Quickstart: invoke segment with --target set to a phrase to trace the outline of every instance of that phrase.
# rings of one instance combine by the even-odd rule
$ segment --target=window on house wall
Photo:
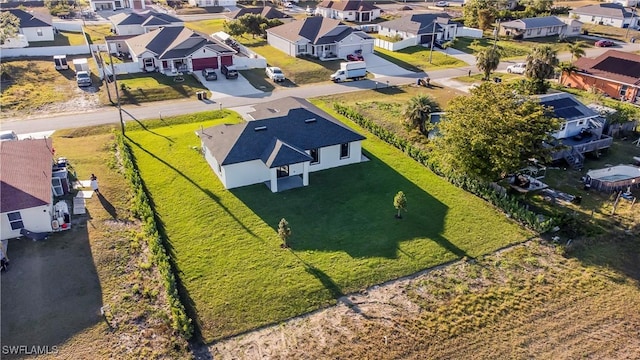
[[[43,36],[43,32],[42,29],[38,28],[37,31],[37,36]]]
[[[530,28],[528,31],[527,29],[527,35],[531,35],[532,31]]]
[[[305,45],[298,45],[298,51],[296,52],[301,53],[306,53],[307,49],[306,43]]]
[[[145,58],[144,61],[144,66],[147,67],[152,67],[154,66],[153,59],[151,58]]]
[[[12,230],[16,230],[24,228],[20,212],[13,212],[7,214],[9,222],[10,225]]]
[[[315,164],[319,163],[319,153],[318,149],[311,149],[310,151],[310,155],[312,158],[310,164]]]
[[[566,130],[566,123],[563,123],[563,125],[562,123],[559,131],[563,131]]]
[[[349,143],[344,143],[340,145],[340,159],[349,158]]]
[[[537,31],[537,33],[538,35],[542,33],[542,28],[538,28]]]
[[[620,95],[622,96],[626,96],[626,94],[628,90],[628,86],[626,85],[622,85],[620,88]]]
[[[582,119],[578,121],[578,126],[583,126],[586,122],[586,120],[584,119]]]

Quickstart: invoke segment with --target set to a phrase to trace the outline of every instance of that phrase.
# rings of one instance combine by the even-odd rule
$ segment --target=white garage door
[[[353,54],[354,53],[358,50],[362,50],[363,55],[364,54],[369,54],[373,52],[373,45],[369,44],[357,44],[353,45],[348,45],[342,46],[340,47],[338,56],[344,58],[349,54]]]

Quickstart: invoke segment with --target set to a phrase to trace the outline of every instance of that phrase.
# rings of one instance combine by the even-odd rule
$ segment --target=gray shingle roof
[[[374,5],[372,1],[360,0],[324,0],[317,6],[320,8],[326,8],[335,10],[340,11],[370,11],[374,9],[378,9],[378,7]]]
[[[48,27],[52,26],[52,21],[50,17],[44,14],[33,12],[27,12],[23,10],[19,9],[8,9],[3,11],[7,11],[17,17],[20,21],[20,28],[41,27]]]
[[[321,116],[324,112],[304,100],[295,98],[287,98],[272,102],[261,104],[256,112],[249,114],[254,117],[271,116],[267,118],[234,125],[221,125],[208,128],[197,132],[205,145],[221,165],[226,165],[261,159],[268,166],[275,167],[310,160],[303,151],[366,139],[328,115]]]
[[[501,26],[509,28],[522,29],[528,29],[543,28],[557,26],[567,26],[562,20],[555,16],[547,16],[545,17],[541,17],[520,19],[512,21],[506,22],[500,24]]]
[[[268,32],[293,42],[297,42],[300,38],[304,38],[315,45],[331,43],[338,41],[353,33],[357,33],[357,35],[365,39],[371,38],[366,33],[352,28],[342,23],[338,20],[315,16],[281,25],[267,30]]]
[[[153,11],[146,11],[144,12],[127,14],[123,13],[115,15],[109,18],[115,25],[140,25],[145,26],[166,25],[174,23],[180,24],[184,21],[170,15]]]
[[[418,14],[408,15],[401,18],[380,23],[379,26],[382,27],[418,35],[421,34],[429,34],[433,33],[433,23],[436,22],[436,32],[441,29],[440,25],[444,25],[454,23],[448,14],[444,13],[430,13],[426,14]]]
[[[14,141],[6,141],[0,142],[0,186],[0,212],[4,213],[49,204],[52,200],[51,180],[52,176],[52,139],[34,139]]]
[[[270,6],[263,7],[254,7],[240,8],[237,10],[229,13],[225,16],[230,19],[236,19],[246,14],[258,14],[267,19],[272,19],[289,18],[290,16],[281,12],[275,8]]]
[[[143,53],[145,49],[152,52],[160,59],[168,59],[181,58],[187,56],[204,47],[211,49],[221,54],[232,54],[236,52],[230,47],[204,34],[198,33],[185,27],[179,26],[165,27],[126,40],[129,47],[137,54]]]
[[[630,18],[632,15],[632,13],[627,11],[621,4],[613,3],[603,3],[601,4],[589,5],[574,9],[569,12],[572,13],[583,15],[602,16],[619,19]]]

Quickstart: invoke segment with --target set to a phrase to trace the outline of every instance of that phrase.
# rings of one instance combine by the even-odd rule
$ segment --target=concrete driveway
[[[218,99],[231,96],[236,97],[241,97],[259,94],[263,94],[263,92],[253,87],[249,81],[240,74],[237,79],[226,79],[219,69],[216,68],[217,80],[211,81],[206,81],[202,75],[201,71],[194,71],[193,73],[203,85],[209,89],[211,93],[210,96],[211,99]]]
[[[363,54],[367,66],[367,70],[374,75],[375,78],[394,76],[404,76],[416,74],[412,72],[402,68],[397,65],[378,56],[374,54]]]

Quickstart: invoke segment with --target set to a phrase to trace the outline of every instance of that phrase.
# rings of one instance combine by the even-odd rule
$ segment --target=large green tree
[[[480,16],[482,16],[486,27],[486,17],[488,16],[494,19],[497,12],[496,6],[494,1],[488,0],[471,0],[467,2],[463,8],[463,13],[465,26],[472,27],[479,27],[480,23]]]
[[[484,73],[484,79],[488,80],[491,73],[496,70],[500,62],[500,54],[499,50],[493,47],[488,47],[476,53],[476,68]]]
[[[281,20],[275,19],[270,20],[258,14],[245,14],[237,19],[237,20],[225,23],[225,28],[230,35],[237,36],[246,33],[251,34],[253,38],[257,35],[260,36],[264,36],[267,29],[282,24]]]
[[[425,124],[429,118],[431,113],[439,110],[438,104],[433,99],[427,95],[419,95],[412,97],[405,107],[403,115],[407,126],[412,129],[419,128],[420,132],[424,134],[428,132],[427,126]]]
[[[557,51],[548,45],[535,46],[531,52],[527,57],[526,75],[534,85],[536,95],[546,93],[549,87],[549,85],[546,79],[550,78],[554,75],[555,69],[559,63],[557,56]]]
[[[479,87],[471,90],[471,96],[462,96],[452,99],[448,106],[446,119],[438,124],[441,136],[435,139],[433,145],[432,158],[442,170],[470,176],[489,181],[494,181],[517,171],[525,166],[530,158],[549,160],[550,150],[542,144],[552,140],[551,134],[559,128],[559,120],[548,116],[548,112],[535,98],[519,95],[508,87],[501,84],[485,83]]]
[[[11,13],[7,11],[0,12],[0,44],[4,44],[6,40],[15,36],[18,34],[20,25],[20,19]]]

